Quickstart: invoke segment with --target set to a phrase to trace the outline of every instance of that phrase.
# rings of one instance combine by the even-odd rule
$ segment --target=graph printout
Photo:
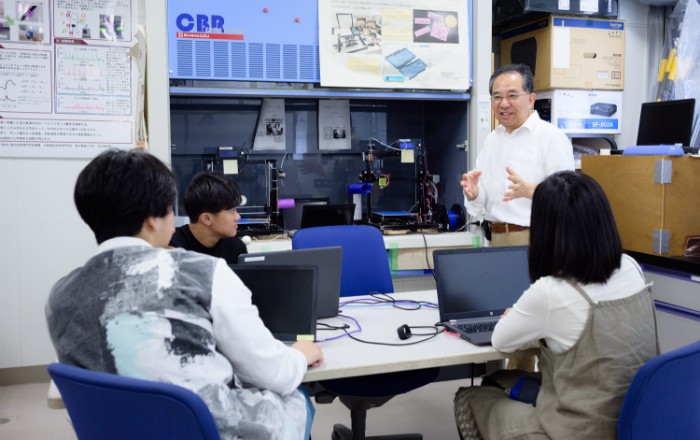
[[[31,157],[90,158],[109,148],[131,149],[137,145],[136,91],[141,91],[132,42],[133,0],[48,0],[28,2],[13,0],[0,0],[0,157]]]

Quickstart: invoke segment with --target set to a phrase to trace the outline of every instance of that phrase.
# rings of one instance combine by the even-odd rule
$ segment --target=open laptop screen
[[[530,285],[526,245],[515,247],[499,247],[469,248],[453,250],[438,250],[433,252],[436,274],[436,280],[441,321],[469,318],[501,314],[505,308],[511,307]]]
[[[252,292],[252,303],[257,306],[262,321],[275,337],[284,342],[295,342],[299,340],[316,340],[316,308],[318,281],[318,269],[314,266],[292,265],[283,265],[273,266],[248,264],[242,265],[230,264],[232,269]]]
[[[318,319],[337,316],[339,309],[339,297],[342,262],[342,246],[326,247],[269,252],[241,254],[238,259],[238,264],[277,265],[308,265],[318,267],[318,284],[317,315]]]
[[[685,99],[681,100],[642,103],[638,131],[637,145],[671,145],[690,146],[691,142],[695,103],[695,99]]]

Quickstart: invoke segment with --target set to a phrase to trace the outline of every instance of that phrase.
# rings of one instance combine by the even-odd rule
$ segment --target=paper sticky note
[[[223,168],[224,168],[223,172],[225,175],[228,174],[238,174],[238,161],[234,159],[227,159],[223,161]]]

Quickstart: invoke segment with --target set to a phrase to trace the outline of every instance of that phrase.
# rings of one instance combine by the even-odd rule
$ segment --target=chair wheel
[[[341,424],[334,424],[333,427],[333,431],[332,435],[331,440],[352,440],[353,437],[352,430],[345,426]]]

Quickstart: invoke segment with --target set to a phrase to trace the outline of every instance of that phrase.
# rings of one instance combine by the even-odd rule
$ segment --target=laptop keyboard
[[[498,321],[492,321],[488,322],[466,323],[457,324],[453,325],[457,328],[467,333],[476,333],[493,331],[494,328]]]

